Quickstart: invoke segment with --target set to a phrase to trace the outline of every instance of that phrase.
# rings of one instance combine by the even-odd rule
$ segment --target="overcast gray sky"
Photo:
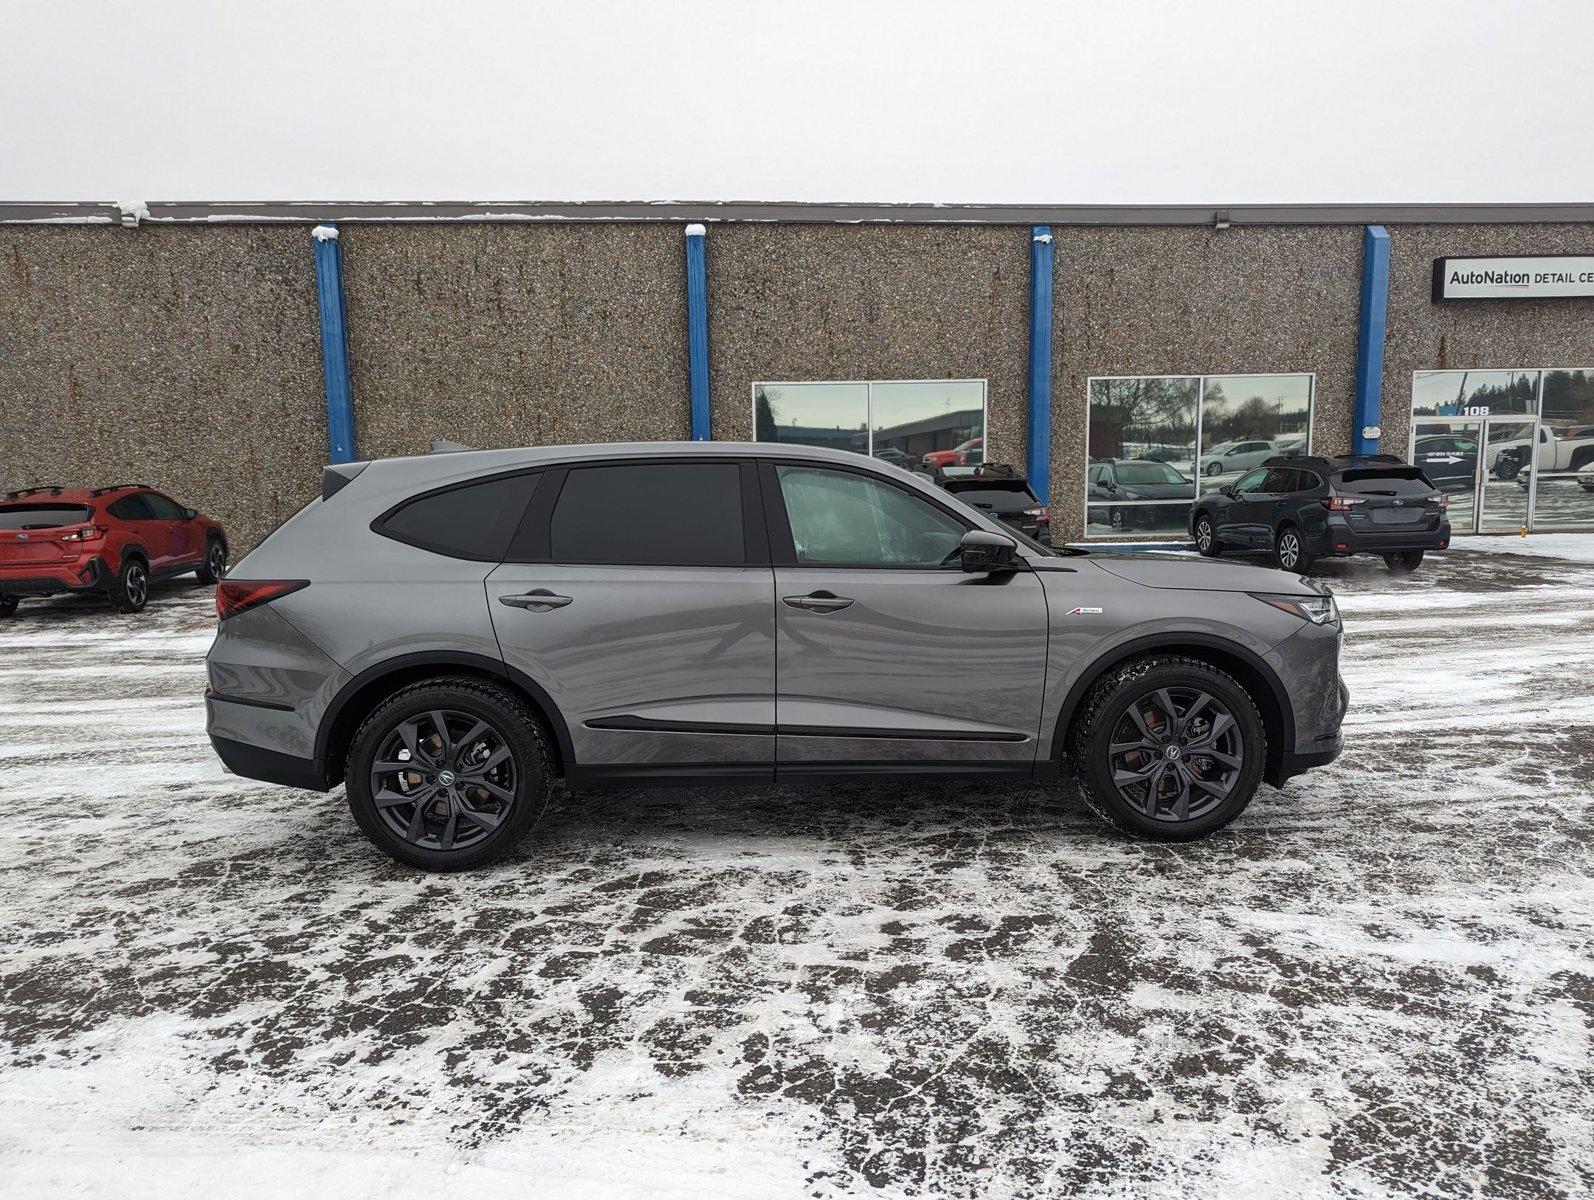
[[[875,0],[649,0],[456,0],[343,3],[338,0],[0,0],[0,200],[736,200],[1036,203],[1453,202],[1594,200],[1594,139],[1589,82],[1594,10],[1591,0],[1382,0],[1036,3]]]

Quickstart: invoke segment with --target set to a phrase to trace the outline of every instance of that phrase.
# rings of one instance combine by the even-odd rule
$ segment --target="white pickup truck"
[[[1538,469],[1541,475],[1552,472],[1575,472],[1594,461],[1594,426],[1569,426],[1553,427],[1541,425],[1538,430]],[[1500,480],[1510,480],[1526,474],[1529,463],[1527,455],[1529,440],[1522,438],[1491,445],[1491,471]]]

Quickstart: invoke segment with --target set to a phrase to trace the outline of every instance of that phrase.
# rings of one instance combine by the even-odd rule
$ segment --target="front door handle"
[[[839,597],[827,591],[818,591],[805,596],[784,597],[782,602],[791,607],[818,612],[836,611],[851,606],[854,602],[852,598]]]
[[[572,603],[572,598],[568,596],[558,595],[546,589],[539,588],[524,594],[499,596],[498,600],[503,605],[539,612],[563,607]]]

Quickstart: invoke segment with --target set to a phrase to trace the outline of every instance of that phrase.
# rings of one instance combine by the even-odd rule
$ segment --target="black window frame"
[[[372,532],[394,541],[459,561],[469,561],[499,563],[506,560],[502,557],[461,553],[458,548],[431,542],[386,528],[389,519],[412,505],[439,495],[505,479],[546,474],[546,468],[540,466],[493,472],[438,486],[406,497],[377,516],[369,525]],[[532,484],[532,493],[528,500],[528,510],[544,490],[547,480],[543,479]],[[512,547],[525,518],[525,512],[512,526],[508,545]]]
[[[903,482],[885,477],[868,469],[848,464],[797,458],[772,457],[759,460],[758,465],[769,529],[770,556],[773,566],[818,571],[847,570],[960,572],[963,566],[957,561],[940,565],[876,563],[806,563],[798,560],[777,468],[783,465],[861,475],[877,483],[894,488],[939,510],[967,532],[980,527],[951,505],[944,503],[939,497],[925,494]]]
[[[763,500],[754,460],[724,455],[634,456],[582,459],[541,468],[546,476],[538,486],[502,561],[508,563],[574,567],[665,570],[690,569],[742,570],[771,565]],[[743,563],[668,562],[638,563],[630,562],[571,562],[553,559],[551,545],[552,517],[569,474],[580,469],[632,466],[670,466],[735,465],[739,471],[739,495],[742,508]]]

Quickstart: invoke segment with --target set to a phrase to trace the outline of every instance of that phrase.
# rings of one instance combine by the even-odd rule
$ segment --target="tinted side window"
[[[500,562],[542,475],[535,473],[491,478],[418,497],[386,515],[375,524],[376,532],[430,551],[454,557],[482,561]]]
[[[1264,493],[1273,494],[1287,494],[1294,490],[1295,471],[1285,468],[1273,468],[1268,470],[1259,490]]]
[[[1314,490],[1321,486],[1322,482],[1321,478],[1314,472],[1305,470],[1299,470],[1295,472],[1294,492],[1305,492]]]
[[[1234,486],[1234,490],[1238,493],[1246,493],[1260,491],[1260,486],[1268,474],[1265,470],[1258,468],[1244,475]]]
[[[890,484],[851,472],[783,465],[778,468],[779,483],[787,511],[797,559],[799,564],[941,566],[954,561],[966,528],[938,508]]]
[[[152,514],[143,495],[131,495],[117,499],[107,507],[107,511],[117,519],[135,521],[152,519]]]
[[[184,520],[184,512],[183,508],[167,497],[158,493],[145,493],[143,498],[147,503],[155,519],[162,520]]]
[[[550,529],[550,557],[556,563],[607,565],[679,565],[734,566],[746,563],[741,492],[741,469],[737,463],[643,463],[574,468],[569,471],[552,514]]]

